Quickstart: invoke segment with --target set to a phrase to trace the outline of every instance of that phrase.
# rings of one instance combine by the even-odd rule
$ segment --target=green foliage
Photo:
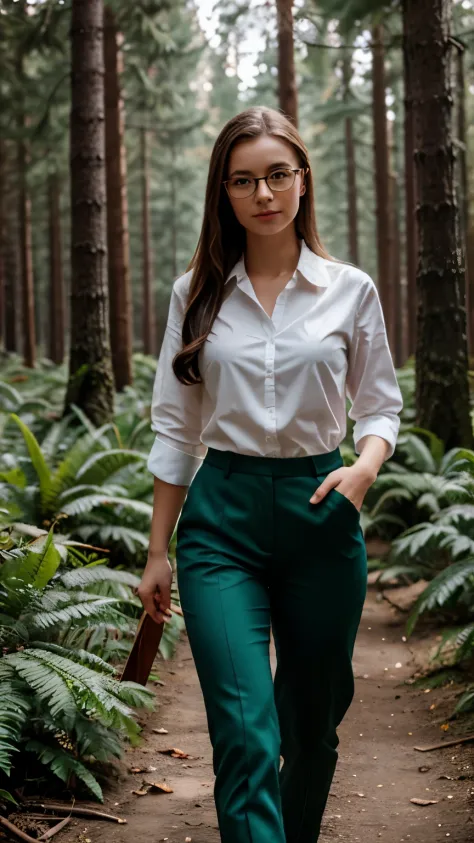
[[[120,756],[122,739],[137,742],[140,731],[133,712],[134,708],[151,707],[154,697],[150,691],[135,683],[117,681],[115,668],[93,651],[70,644],[75,632],[87,633],[88,637],[105,624],[115,632],[120,629],[131,636],[135,628],[134,619],[123,612],[123,608],[138,603],[131,590],[140,580],[128,572],[107,569],[103,564],[62,571],[60,554],[54,543],[52,529],[45,539],[8,557],[0,567],[0,642],[3,654],[0,660],[0,771],[14,781],[21,768],[22,753],[27,752],[69,786],[73,774],[98,800],[103,798],[94,770],[97,763]],[[93,589],[105,584],[128,590],[123,598],[95,594]]]
[[[123,440],[130,438],[138,443],[144,432],[144,418],[137,423],[136,415],[132,416],[127,406],[115,423],[95,429],[76,407],[77,424],[73,427],[71,418],[52,423],[40,443],[34,433],[15,412],[9,417],[20,429],[26,454],[17,440],[6,440],[0,464],[0,500],[2,504],[3,524],[15,527],[25,522],[46,527],[60,519],[66,520],[70,531],[67,535],[56,534],[54,542],[70,549],[74,542],[85,540],[93,544],[109,547],[113,554],[143,562],[144,551],[147,547],[152,508],[152,477],[146,469],[147,452],[126,447]]]

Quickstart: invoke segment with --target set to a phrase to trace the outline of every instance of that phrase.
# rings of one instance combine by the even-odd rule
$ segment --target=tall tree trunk
[[[71,340],[68,383],[65,405],[65,414],[69,411],[70,403],[76,403],[97,426],[112,420],[114,409],[114,387],[110,347],[107,274],[104,115],[103,16],[102,0],[72,0],[71,39],[72,70],[71,75],[70,152],[71,196],[71,253],[70,334]]]
[[[18,353],[18,311],[19,271],[18,260],[17,237],[16,227],[11,219],[7,216],[5,223],[4,256],[4,279],[5,285],[4,289],[5,315],[5,339],[4,343],[5,351],[12,353]]]
[[[6,204],[5,200],[6,186],[6,144],[3,138],[0,136],[0,347],[5,345],[5,338],[4,333],[5,327],[5,263],[6,241],[6,224],[5,215]]]
[[[143,345],[145,354],[154,355],[156,350],[155,331],[155,311],[152,288],[152,267],[153,263],[150,222],[150,191],[148,161],[148,134],[146,128],[141,128],[141,158],[142,180],[142,258],[143,280],[143,293],[142,297],[143,305]]]
[[[414,355],[416,346],[417,314],[417,290],[416,285],[418,244],[417,239],[418,220],[416,210],[414,148],[413,103],[412,80],[410,75],[411,65],[408,59],[407,48],[407,15],[403,14],[403,57],[404,79],[404,141],[405,163],[405,239],[407,290],[407,343],[409,356]]]
[[[4,143],[4,164],[3,175],[4,181],[2,195],[4,212],[3,225],[3,257],[4,279],[4,347],[6,352],[13,353],[18,353],[19,305],[20,282],[19,273],[18,224],[17,173],[15,155],[16,143]],[[11,213],[8,209],[12,209]]]
[[[464,273],[463,245],[460,241],[453,178],[454,154],[452,132],[452,97],[450,73],[450,53],[449,26],[452,9],[451,0],[421,0],[417,3],[404,0],[403,11],[406,16],[407,54],[412,82],[415,150],[415,166],[419,204],[419,237],[417,283],[419,302],[416,359],[416,424],[440,436],[447,449],[458,446],[473,447],[473,437],[469,411],[468,366],[466,335],[466,316],[460,292]]]
[[[383,42],[383,25],[375,24],[372,30],[373,58],[373,105],[374,149],[376,204],[377,250],[377,276],[378,288],[387,328],[387,333],[391,349],[394,344],[394,337],[391,281],[393,257],[391,245],[392,234],[389,189],[389,155],[386,108],[385,60]]]
[[[110,311],[110,334],[115,387],[119,392],[132,383],[132,300],[130,278],[128,216],[123,104],[119,80],[123,70],[122,54],[120,48],[121,37],[117,29],[115,14],[109,5],[104,7],[105,113],[107,208],[108,276]]]
[[[459,217],[461,237],[464,244],[466,258],[465,277],[465,289],[464,293],[466,310],[466,320],[468,351],[473,355],[474,328],[474,280],[472,276],[474,269],[469,263],[469,255],[467,247],[467,240],[469,228],[469,188],[467,150],[466,117],[465,99],[466,95],[465,86],[464,63],[465,48],[460,42],[456,40],[454,52],[455,69],[454,80],[456,95],[456,124],[457,132],[456,179],[459,189]]]
[[[279,106],[283,113],[298,127],[298,101],[295,70],[294,51],[292,0],[276,0],[277,14],[278,46],[278,92]]]
[[[64,360],[65,347],[64,282],[61,243],[60,200],[60,189],[58,173],[54,172],[49,175],[48,190],[49,218],[49,242],[50,276],[49,327],[49,358],[58,365],[62,364]]]
[[[169,176],[170,194],[171,225],[172,253],[172,277],[176,278],[178,274],[177,239],[178,232],[177,197],[176,174],[177,161],[176,138],[175,133],[172,133],[171,140],[171,167]]]
[[[28,192],[26,181],[26,174],[28,154],[25,140],[19,140],[17,150],[18,182],[18,205],[20,265],[22,312],[23,360],[25,367],[34,368],[36,360],[36,346],[35,317],[33,281],[32,241],[31,234],[31,202]],[[18,127],[21,132],[27,127],[23,114],[19,120]]]
[[[28,194],[27,179],[28,154],[26,136],[28,123],[23,96],[18,108],[17,125],[18,134],[17,149],[18,207],[19,235],[19,262],[21,286],[23,353],[23,360],[25,367],[34,368],[36,355],[35,314],[33,283],[32,239],[31,232],[31,201]],[[24,62],[22,53],[23,45],[20,45],[16,61],[18,79],[21,85],[24,77]]]
[[[391,241],[393,249],[392,272],[392,293],[393,321],[394,337],[393,354],[396,367],[401,367],[405,361],[403,355],[403,307],[401,277],[402,269],[401,265],[399,211],[399,197],[398,176],[395,170],[391,168],[390,177],[390,188],[389,192],[391,209],[391,220],[392,234]]]
[[[358,265],[359,261],[358,236],[357,191],[355,151],[353,133],[353,123],[352,118],[346,116],[345,123],[346,176],[347,182],[347,218],[348,236],[349,258],[352,263]],[[351,64],[349,55],[343,58],[343,72],[344,100],[347,101],[350,94]]]

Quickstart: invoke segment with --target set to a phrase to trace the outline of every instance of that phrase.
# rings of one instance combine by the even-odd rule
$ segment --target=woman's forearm
[[[189,487],[170,484],[156,477],[154,477],[154,491],[153,512],[150,536],[149,553],[149,558],[167,556],[169,545]]]
[[[369,434],[362,438],[359,443],[360,456],[354,464],[358,470],[367,472],[369,475],[373,475],[373,482],[374,482],[387,455],[389,448],[388,442],[380,436],[373,434]]]

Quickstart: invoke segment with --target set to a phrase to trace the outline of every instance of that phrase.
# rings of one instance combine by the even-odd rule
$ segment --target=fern
[[[51,472],[45,460],[37,439],[20,418],[14,413],[10,416],[18,425],[24,437],[30,456],[31,462],[36,472],[39,482],[40,494],[43,508],[46,508],[51,492]]]
[[[59,747],[55,747],[46,745],[37,740],[31,740],[26,743],[25,750],[34,753],[41,763],[49,767],[54,774],[68,785],[70,777],[74,775],[83,782],[86,786],[100,802],[104,802],[102,791],[100,785],[90,771],[80,762],[75,759],[69,754]]]
[[[110,476],[130,465],[139,462],[143,464],[146,463],[147,456],[137,451],[122,449],[114,449],[106,452],[92,455],[83,465],[79,470],[76,476],[82,483],[89,484],[100,485],[110,478]]]
[[[61,577],[64,586],[68,588],[82,587],[101,582],[112,581],[122,583],[132,587],[138,586],[140,579],[135,575],[129,572],[115,569],[111,569],[102,565],[91,568],[86,567],[70,570],[64,573]]]
[[[422,613],[446,606],[456,593],[471,581],[471,588],[474,582],[474,557],[455,562],[439,573],[423,592],[416,602],[407,624],[408,636],[412,633],[418,619]]]
[[[0,684],[0,768],[6,775],[10,775],[12,760],[12,754],[19,751],[19,743],[24,724],[31,708],[31,702],[20,692],[11,679],[5,678]]]
[[[473,711],[474,709],[474,685],[462,695],[455,708],[455,713],[458,714]]]
[[[32,690],[40,703],[45,704],[49,707],[53,717],[60,717],[69,729],[73,727],[76,710],[76,702],[71,688],[66,681],[66,676],[71,677],[60,672],[54,662],[54,654],[48,654],[50,658],[49,662],[41,659],[41,655],[47,651],[37,650],[26,650],[22,652],[8,654],[2,658],[2,666],[10,667]]]

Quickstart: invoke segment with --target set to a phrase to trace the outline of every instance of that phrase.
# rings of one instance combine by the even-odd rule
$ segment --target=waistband
[[[321,454],[287,458],[279,458],[242,454],[228,450],[224,451],[209,447],[203,462],[214,466],[225,471],[226,477],[232,472],[273,476],[316,476],[324,474],[343,466],[343,460],[339,447],[330,452]]]

